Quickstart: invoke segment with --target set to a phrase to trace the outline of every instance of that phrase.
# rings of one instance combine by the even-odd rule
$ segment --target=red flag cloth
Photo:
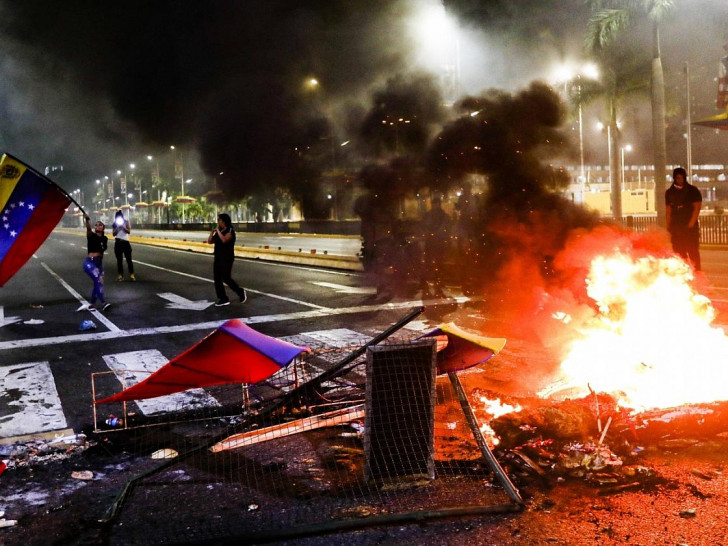
[[[70,197],[53,182],[12,156],[5,154],[0,161],[0,284],[1,287],[21,268],[45,240],[57,224],[71,203]]]
[[[170,361],[144,380],[116,394],[95,402],[96,404],[152,398],[196,388],[234,383],[256,383],[269,377],[282,368],[286,366],[297,356],[304,352],[312,352],[308,347],[302,347],[264,335],[254,330],[238,319],[233,319],[226,322],[199,342]]]
[[[463,370],[482,363],[493,357],[505,346],[506,340],[502,338],[490,338],[466,331],[451,323],[441,325],[435,329],[419,337],[421,338],[432,337],[437,337],[437,373],[441,374]]]

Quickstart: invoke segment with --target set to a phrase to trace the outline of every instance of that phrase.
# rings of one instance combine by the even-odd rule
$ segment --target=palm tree
[[[652,110],[653,142],[655,182],[655,195],[658,225],[665,226],[665,204],[662,198],[665,190],[666,170],[665,107],[664,77],[660,53],[660,24],[665,15],[674,7],[674,0],[586,0],[594,12],[589,22],[587,36],[587,48],[593,52],[600,52],[636,19],[648,19],[652,28],[651,98]]]
[[[612,217],[619,222],[622,218],[621,193],[624,181],[619,159],[622,135],[618,121],[623,102],[631,96],[647,95],[649,90],[648,59],[643,55],[636,55],[622,44],[618,42],[601,49],[596,57],[600,68],[600,75],[597,80],[583,79],[569,92],[569,99],[574,107],[600,100],[604,102],[606,107],[604,124],[609,144],[609,163]]]

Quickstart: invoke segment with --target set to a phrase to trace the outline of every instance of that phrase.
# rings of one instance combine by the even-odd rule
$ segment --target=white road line
[[[354,287],[333,283],[318,281],[308,281],[313,284],[319,286],[332,289],[340,293],[373,295],[377,293],[377,287]]]
[[[4,307],[0,305],[0,327],[7,325],[13,324],[22,320],[20,317],[5,317],[4,311]]]
[[[164,293],[159,293],[156,295],[170,302],[166,306],[166,308],[171,309],[194,310],[201,311],[206,309],[214,303],[213,301],[205,300],[190,300],[174,293],[168,292]]]
[[[18,436],[68,428],[51,370],[49,361],[18,364],[0,368],[0,407],[7,407],[12,413],[0,415],[0,437]]]
[[[214,330],[229,319],[182,325],[166,326],[83,334],[8,341],[0,343],[0,351],[81,342],[95,341],[152,335],[168,334],[200,330]],[[434,299],[425,301],[419,300],[374,305],[304,311],[285,314],[271,315],[264,315],[256,317],[239,317],[240,320],[249,325],[280,322],[291,320],[302,320],[340,315],[408,309],[422,305],[441,303],[443,300]],[[456,302],[460,304],[471,300],[466,297],[455,297],[444,301]]]
[[[72,295],[83,305],[88,305],[88,301],[86,300],[57,274],[46,264],[41,261],[41,265]],[[118,332],[121,330],[116,325],[100,312],[98,310],[91,312],[95,318],[113,332]]]
[[[255,290],[244,287],[248,293],[261,295],[272,298],[297,304],[302,306],[309,307],[316,309],[328,309],[327,307],[321,306],[307,302]],[[134,263],[138,263],[142,265],[170,273],[179,275],[211,283],[215,282],[211,279],[206,277],[202,277],[166,268],[152,264],[135,260]]]
[[[122,385],[131,386],[142,381],[170,361],[162,353],[155,349],[153,350],[134,351],[103,356],[105,363],[120,379],[120,391]],[[202,389],[191,389],[183,392],[142,400],[135,400],[135,403],[145,415],[178,411],[182,408],[186,410],[215,406],[219,405],[215,399]],[[104,406],[98,406],[99,411],[103,411]],[[103,397],[114,393],[102,393]]]

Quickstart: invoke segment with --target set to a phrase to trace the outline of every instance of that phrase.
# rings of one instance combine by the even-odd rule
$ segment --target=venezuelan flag
[[[64,214],[71,202],[70,197],[53,182],[12,156],[5,154],[0,161],[0,286],[2,286],[21,268],[45,240]]]

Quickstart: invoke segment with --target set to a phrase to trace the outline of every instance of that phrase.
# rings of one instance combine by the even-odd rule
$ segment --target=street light
[[[611,163],[611,155],[612,157],[611,148],[611,129],[609,124],[605,125],[601,122],[597,122],[597,127],[601,132],[606,128],[607,133],[608,151],[608,163]],[[612,178],[612,169],[610,164],[608,169],[609,173],[608,178],[611,186]]]
[[[621,147],[620,152],[621,150],[621,170],[622,182],[624,186],[624,184],[626,180],[625,173],[625,151],[630,152],[632,151],[632,146],[629,144],[624,145],[626,146]]]
[[[581,81],[582,77],[594,80],[598,79],[598,68],[593,63],[587,63],[576,69],[564,64],[558,68],[555,74],[555,82],[563,82],[565,100],[569,97],[567,85],[575,82],[577,100],[578,112],[579,147],[580,151],[580,183],[586,182],[584,163],[583,123],[581,92]]]
[[[399,156],[400,143],[399,134],[399,124],[410,124],[410,120],[399,117],[394,121],[390,121],[387,119],[382,120],[382,125],[388,125],[394,128],[395,132],[395,155]]]

